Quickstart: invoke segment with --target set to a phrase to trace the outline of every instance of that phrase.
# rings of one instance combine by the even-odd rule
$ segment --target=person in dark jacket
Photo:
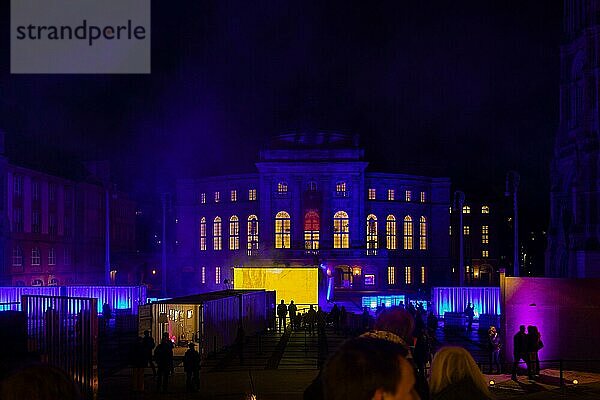
[[[164,333],[160,344],[156,348],[154,352],[155,361],[157,362],[157,391],[160,393],[161,389],[165,392],[167,391],[169,375],[174,372],[173,357],[173,345],[169,338],[167,332],[166,336]]]
[[[489,370],[491,375],[495,366],[498,374],[502,373],[501,372],[501,368],[499,360],[500,351],[501,347],[499,334],[494,326],[491,326],[488,332],[488,346],[490,370]]]
[[[150,335],[149,330],[144,330],[143,345],[147,361],[151,368],[153,373],[153,377],[156,377],[156,368],[152,356],[153,351],[156,345],[154,339]]]
[[[188,391],[199,391],[199,375],[201,364],[201,358],[199,352],[195,350],[195,344],[191,342],[188,346],[189,348],[184,355],[183,365],[186,376],[186,387]]]
[[[514,358],[511,377],[513,380],[517,380],[517,371],[519,362],[522,360],[529,366],[529,361],[527,351],[527,336],[525,331],[526,329],[525,325],[521,325],[519,331],[514,335],[513,340],[513,358]]]
[[[489,400],[493,398],[488,389],[487,382],[474,360],[468,351],[460,347],[444,347],[437,352],[433,359],[429,387],[431,395],[431,400]]]
[[[330,313],[330,316],[333,324],[334,330],[335,333],[338,334],[340,329],[340,311],[336,303],[334,305]]]
[[[288,307],[289,316],[290,320],[290,323],[292,331],[295,331],[299,329],[299,328],[300,327],[296,326],[296,321],[297,307],[295,303],[294,305],[294,300],[291,300],[290,304]]]
[[[312,304],[311,304],[309,309],[306,314],[305,318],[305,323],[308,328],[308,331],[310,335],[314,335],[314,327],[317,319],[316,312]]]
[[[285,301],[282,299],[280,303],[277,307],[277,315],[279,320],[278,331],[280,332],[282,331],[282,327],[283,325],[283,330],[285,333],[286,327],[286,319],[288,311],[286,304],[285,306]]]
[[[539,350],[543,348],[543,343],[541,339],[541,335],[536,326],[527,326],[527,351],[529,360],[528,369],[528,375],[529,379],[532,379],[540,374],[539,356],[538,355]]]

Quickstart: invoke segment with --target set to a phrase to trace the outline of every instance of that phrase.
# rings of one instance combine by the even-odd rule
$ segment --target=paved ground
[[[286,334],[270,333],[249,338],[244,348],[243,365],[233,353],[224,352],[206,361],[201,372],[201,391],[197,393],[185,393],[185,375],[179,358],[176,365],[175,374],[168,393],[164,394],[155,393],[155,387],[150,368],[146,370],[146,390],[141,399],[213,399],[222,400],[245,399],[253,392],[258,400],[301,399],[304,390],[317,375],[319,359],[325,355],[319,354],[316,336],[306,335],[304,331]],[[557,369],[542,369],[541,380],[534,382],[521,377],[518,382],[510,381],[510,375],[487,375],[488,379],[495,381],[492,390],[498,399],[600,399],[600,374],[565,372],[564,376],[566,384],[562,389],[559,385],[559,373]],[[130,369],[123,369],[100,381],[100,399],[135,399],[130,389]],[[460,333],[446,333],[440,330],[437,335],[441,344],[453,344],[465,346],[478,362],[486,362],[487,358],[481,336],[475,331],[468,335]],[[328,330],[328,348],[332,352],[346,338]],[[575,378],[578,382],[577,386],[572,383]]]

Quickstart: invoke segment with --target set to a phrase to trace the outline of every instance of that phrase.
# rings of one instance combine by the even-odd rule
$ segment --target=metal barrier
[[[21,306],[27,317],[28,343],[28,351],[39,353],[43,361],[60,368],[67,372],[78,385],[83,396],[87,398],[96,398],[98,388],[97,353],[98,322],[97,309],[97,299],[54,296],[23,295],[21,299]]]

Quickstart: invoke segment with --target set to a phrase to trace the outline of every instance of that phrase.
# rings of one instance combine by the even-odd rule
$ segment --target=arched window
[[[349,248],[349,219],[348,214],[344,211],[339,211],[334,214],[334,248]]]
[[[23,255],[22,250],[20,246],[16,246],[13,248],[12,265],[15,266],[22,266],[23,264]]]
[[[206,236],[207,237],[206,219],[205,217],[202,217],[200,221],[200,249],[201,251],[205,251],[207,248]]]
[[[277,192],[280,194],[284,194],[288,192],[288,186],[286,182],[279,182],[277,188]]]
[[[39,266],[41,261],[41,257],[39,248],[37,247],[33,247],[31,253],[31,265],[34,266]]]
[[[230,217],[229,228],[229,250],[239,250],[239,221],[238,216],[234,215]]]
[[[304,223],[304,228],[305,250],[319,250],[320,220],[318,213],[314,211],[309,211],[305,214]]]
[[[367,250],[376,250],[378,247],[378,234],[377,219],[375,215],[371,214],[367,217]]]
[[[58,280],[55,278],[51,278],[49,281],[48,286],[58,286]]]
[[[253,255],[259,248],[259,242],[258,219],[256,215],[251,215],[248,217],[247,228],[247,237],[248,243],[247,245],[248,255]]]
[[[421,215],[420,220],[420,225],[419,229],[420,235],[420,250],[427,250],[427,222],[425,217]]]
[[[403,241],[403,246],[404,250],[412,250],[413,248],[413,221],[411,216],[407,216],[404,218]]]
[[[281,211],[276,214],[275,223],[275,248],[280,248],[287,249],[291,248],[291,223],[290,216],[286,211]]]
[[[396,219],[394,215],[388,215],[386,219],[386,241],[387,249],[392,250],[397,250],[396,229]]]
[[[216,250],[221,250],[222,248],[222,231],[221,218],[217,216],[214,220],[213,225],[213,249]]]
[[[483,205],[481,208],[481,213],[484,214],[489,214],[490,212],[490,207],[486,205]]]
[[[43,286],[43,281],[40,279],[34,279],[32,282],[32,286]]]
[[[312,192],[317,191],[317,183],[314,181],[310,181],[308,184],[308,190]]]

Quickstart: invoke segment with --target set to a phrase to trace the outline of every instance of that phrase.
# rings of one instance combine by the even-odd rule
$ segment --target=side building
[[[128,198],[126,194],[115,190],[112,184],[108,184],[108,163],[92,163],[85,165],[49,149],[45,149],[22,138],[12,136],[8,137],[0,133],[0,162],[3,223],[1,229],[0,285],[39,286],[81,284],[105,284],[107,209],[107,198],[109,203],[110,247],[114,256],[135,253],[135,203]],[[116,282],[119,267],[111,262],[110,282]]]
[[[336,133],[288,134],[275,137],[268,148],[261,152],[256,173],[177,181],[177,244],[176,266],[180,271],[170,283],[170,289],[184,293],[201,292],[222,289],[230,285],[241,288],[251,283],[254,287],[269,286],[274,274],[282,287],[266,287],[278,290],[280,298],[293,289],[317,290],[320,301],[347,299],[356,303],[366,296],[424,296],[430,286],[447,283],[451,276],[449,268],[449,227],[450,179],[399,174],[367,172],[368,162],[364,161],[364,152],[352,137]],[[294,274],[301,270],[310,271],[308,275]]]

